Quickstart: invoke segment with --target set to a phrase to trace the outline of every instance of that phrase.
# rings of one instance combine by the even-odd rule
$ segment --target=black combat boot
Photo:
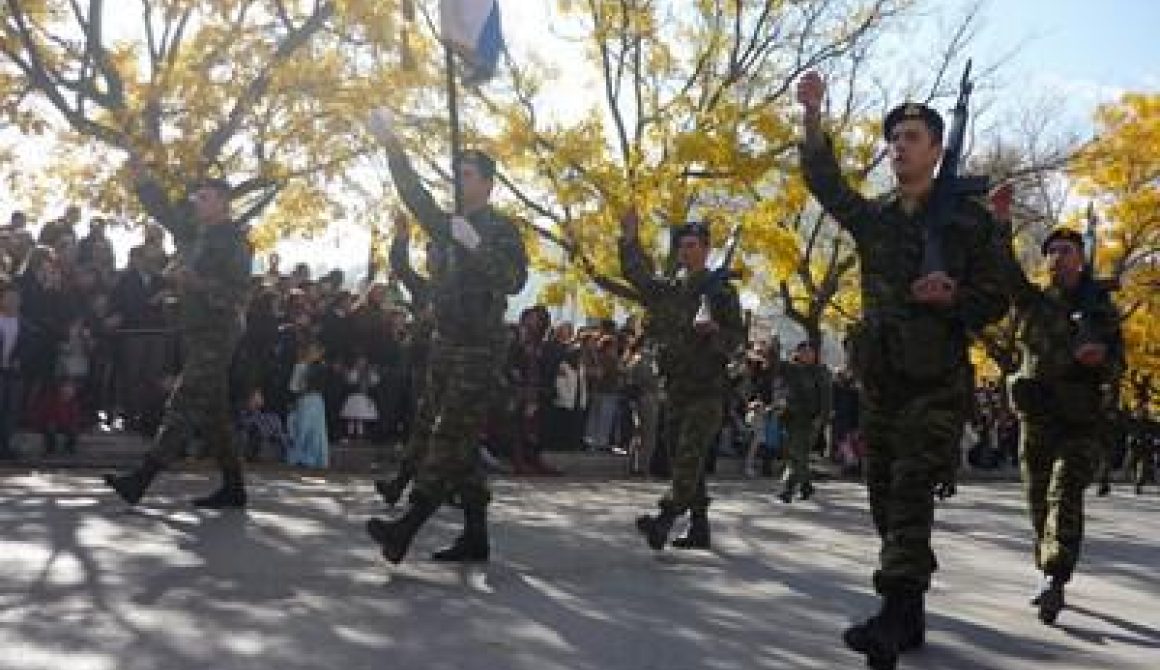
[[[161,463],[151,458],[146,458],[137,469],[127,474],[107,474],[103,476],[104,483],[118,493],[124,502],[133,505],[139,501],[156,476],[162,469]]]
[[[1104,481],[1099,484],[1096,495],[1100,497],[1105,497],[1109,495],[1111,491],[1110,482]]]
[[[636,523],[637,529],[646,539],[648,546],[654,550],[662,550],[667,542],[668,536],[675,521],[679,515],[673,506],[663,500],[659,505],[660,513],[655,516],[643,515],[637,518]]]
[[[902,640],[899,646],[899,653],[903,653],[923,647],[925,643],[925,617],[924,594],[919,594],[915,597],[911,597],[906,600],[906,607],[903,616],[903,633]],[[875,616],[862,623],[848,628],[844,635],[844,639],[850,648],[864,654],[870,645],[869,638]]]
[[[222,469],[222,483],[219,489],[210,495],[195,499],[192,503],[194,507],[209,509],[237,509],[246,507],[247,501],[247,496],[240,467],[231,467]]]
[[[809,499],[813,494],[815,490],[814,486],[808,481],[801,483],[800,492],[800,499],[804,501]]]
[[[923,646],[925,639],[925,616],[923,610],[923,595],[919,592],[899,591],[884,593],[882,606],[879,613],[862,623],[850,627],[843,633],[843,642],[852,650],[865,655],[867,665],[875,670],[894,670],[899,654]]]
[[[1045,586],[1032,602],[1038,606],[1038,616],[1040,621],[1048,625],[1054,624],[1059,614],[1065,608],[1064,587],[1067,580],[1058,576],[1052,576]]]
[[[675,549],[692,549],[709,550],[711,546],[711,538],[707,509],[693,510],[690,515],[690,525],[685,536],[673,540],[671,544]]]
[[[777,498],[784,503],[793,503],[793,491],[792,487],[786,487],[781,493],[777,495]]]
[[[394,520],[389,521],[379,518],[371,518],[366,525],[367,532],[380,547],[383,557],[390,562],[396,564],[402,560],[419,529],[438,509],[440,502],[412,494],[410,506],[402,516]]]
[[[432,560],[442,562],[486,562],[489,558],[489,546],[486,511],[486,505],[474,502],[463,506],[464,520],[464,527],[463,532],[453,543],[450,547],[432,553]]]
[[[394,478],[390,480],[375,480],[374,485],[377,492],[388,507],[393,507],[397,504],[403,493],[415,475],[415,468],[409,460],[404,460],[400,465],[399,469]]]

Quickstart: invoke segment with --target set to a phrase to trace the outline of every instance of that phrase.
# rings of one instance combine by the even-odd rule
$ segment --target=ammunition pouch
[[[963,335],[954,323],[937,315],[924,313],[911,318],[893,322],[885,335],[892,370],[910,380],[923,383],[938,381],[946,378],[963,363]]]
[[[855,373],[862,381],[899,378],[903,381],[925,384],[945,380],[964,363],[964,335],[955,323],[933,314],[920,314],[897,318],[868,319],[858,323],[850,331],[847,344],[848,358]]]

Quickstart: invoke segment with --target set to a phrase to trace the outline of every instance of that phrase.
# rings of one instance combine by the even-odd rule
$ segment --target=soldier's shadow
[[[1069,635],[1088,643],[1102,646],[1112,642],[1155,649],[1160,646],[1160,630],[1106,613],[1096,611],[1080,606],[1069,605],[1067,611],[1102,621],[1125,632],[1121,633],[1110,633],[1097,631],[1067,623],[1056,624],[1060,629]]]
[[[245,511],[230,511],[214,516],[200,516],[192,519],[163,513],[138,513],[179,533],[175,548],[183,554],[179,563],[143,577],[138,583],[139,590],[130,599],[140,605],[154,605],[171,590],[192,588],[215,594],[219,599],[229,600],[244,589],[247,599],[274,600],[293,597],[293,591],[276,580],[257,580],[254,575],[264,565],[276,564],[282,557],[271,555],[280,551],[251,537],[251,519]]]

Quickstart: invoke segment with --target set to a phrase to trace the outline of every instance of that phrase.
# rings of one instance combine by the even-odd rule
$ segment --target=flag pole
[[[456,215],[463,215],[463,193],[459,175],[458,162],[461,151],[462,139],[460,127],[458,104],[458,92],[455,79],[454,54],[453,50],[449,43],[444,42],[444,49],[446,68],[446,81],[449,110],[450,132],[451,172],[454,194],[454,211]]]
[[[444,46],[447,93],[449,110],[451,169],[454,199],[454,208],[453,215],[460,216],[464,214],[463,192],[458,165],[462,141],[458,105],[458,92],[455,77],[455,64],[453,50],[449,43],[444,41]],[[446,261],[448,273],[458,284],[457,296],[462,294],[463,278],[458,276],[458,261],[455,243],[449,243],[446,252]]]

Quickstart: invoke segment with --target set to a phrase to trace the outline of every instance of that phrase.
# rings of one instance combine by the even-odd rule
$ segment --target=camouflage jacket
[[[975,199],[963,198],[957,203],[944,235],[944,255],[949,274],[957,281],[957,301],[947,309],[917,304],[911,298],[911,284],[920,274],[925,234],[923,213],[907,214],[896,192],[868,200],[851,187],[843,177],[829,141],[821,138],[803,143],[800,155],[807,186],[828,214],[853,236],[860,264],[863,321],[850,332],[851,365],[868,389],[885,382],[943,384],[951,381],[951,372],[965,368],[967,361],[967,334],[1000,319],[1007,312],[1006,266],[999,228],[986,206]]]
[[[707,287],[708,271],[704,270],[673,279],[663,279],[652,276],[651,265],[638,240],[621,238],[619,246],[622,273],[640,294],[648,315],[648,335],[658,346],[658,365],[666,383],[665,388],[670,397],[691,397],[724,396],[729,387],[727,367],[732,354],[744,341],[744,327],[737,292],[728,282],[713,282]],[[712,319],[719,327],[714,333],[700,333],[693,327],[703,294],[707,295]]]
[[[480,246],[473,251],[456,244],[450,235],[450,215],[441,208],[423,185],[405,155],[392,153],[389,157],[389,165],[397,192],[432,241],[428,249],[429,295],[434,312],[436,337],[443,342],[464,345],[485,344],[499,347],[498,334],[502,334],[508,296],[520,293],[527,279],[528,261],[522,238],[514,223],[490,206],[466,216],[481,238]]]
[[[430,288],[428,279],[417,272],[411,264],[409,250],[409,236],[395,235],[390,246],[388,257],[389,266],[392,273],[399,278],[411,298],[411,309],[416,319],[425,310],[430,301]],[[433,245],[429,244],[427,251],[429,257],[436,252]]]
[[[193,279],[179,285],[179,324],[185,335],[225,335],[236,337],[240,331],[251,288],[252,250],[245,227],[236,223],[211,226],[204,226],[196,221],[191,204],[186,201],[176,205],[171,204],[160,185],[148,180],[138,185],[138,196],[148,211],[173,237],[176,253],[173,263],[193,274]]]
[[[832,402],[831,376],[825,366],[818,364],[789,363],[779,366],[777,374],[783,378],[786,392],[786,403],[785,418],[787,422],[812,422],[819,419],[827,419],[831,412]]]
[[[1018,408],[1027,416],[1053,416],[1069,423],[1094,423],[1114,407],[1114,392],[1119,373],[1124,365],[1120,318],[1108,292],[1085,275],[1076,289],[1068,290],[1055,286],[1041,288],[1032,284],[1019,270],[1012,279],[1012,291],[1020,352],[1020,368],[1012,383],[1012,394]],[[1106,345],[1105,364],[1091,367],[1082,365],[1075,359],[1075,351],[1082,344],[1095,343]]]

